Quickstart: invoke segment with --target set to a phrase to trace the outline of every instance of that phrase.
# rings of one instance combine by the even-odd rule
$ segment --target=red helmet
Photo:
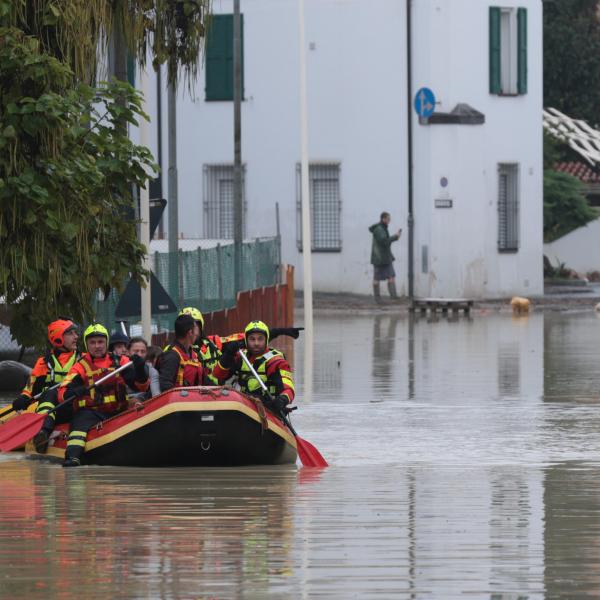
[[[66,319],[59,319],[54,321],[48,325],[48,339],[52,346],[59,348],[63,346],[64,342],[64,334],[72,330],[77,329],[77,327],[73,321]]]

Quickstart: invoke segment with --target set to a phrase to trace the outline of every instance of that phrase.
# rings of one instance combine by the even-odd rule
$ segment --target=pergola
[[[574,119],[554,108],[548,108],[543,111],[543,126],[546,131],[554,137],[566,143],[581,156],[594,168],[600,167],[600,132],[593,128],[584,121],[579,119]]]

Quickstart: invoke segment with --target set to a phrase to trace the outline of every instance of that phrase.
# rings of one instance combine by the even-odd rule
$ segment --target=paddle
[[[60,383],[58,383],[37,394],[32,398],[32,402],[36,401],[37,400],[43,395],[50,391],[59,387]],[[14,411],[15,409],[11,406],[4,410],[5,411],[0,412],[0,419]]]
[[[57,409],[74,400],[77,396],[73,396],[58,405],[47,413],[40,414],[34,413],[23,413],[2,426],[0,429],[0,451],[7,452],[19,447],[31,439],[40,429],[43,421],[47,415],[57,410]],[[87,389],[88,391],[98,386],[133,364],[132,362],[128,362],[100,379]]]
[[[303,466],[324,468],[329,465],[314,445],[305,440],[300,438],[292,426],[286,414],[283,412],[279,415],[285,424],[295,437],[299,456]],[[260,385],[263,391],[268,398],[272,399],[272,397],[263,381],[260,378],[244,352],[239,349],[239,353],[242,359]]]

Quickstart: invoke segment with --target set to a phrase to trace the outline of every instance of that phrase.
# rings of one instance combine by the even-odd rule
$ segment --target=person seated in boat
[[[244,340],[240,342],[232,341],[224,344],[222,355],[212,373],[220,382],[224,382],[232,376],[236,374],[241,391],[254,396],[260,397],[267,408],[276,414],[280,414],[285,411],[289,404],[293,402],[295,395],[295,388],[290,366],[283,353],[268,346],[270,339],[270,332],[268,327],[263,321],[252,321],[246,327],[244,333]],[[249,361],[269,391],[269,396],[265,395],[259,383],[238,353],[245,347]]]
[[[134,355],[140,356],[145,362],[150,382],[150,388],[145,392],[138,392],[128,389],[130,399],[146,400],[160,393],[159,374],[153,363],[148,360],[148,345],[145,339],[141,337],[132,337],[127,348],[127,354],[130,358]]]
[[[85,446],[88,431],[96,424],[128,408],[127,387],[140,392],[146,391],[149,386],[148,376],[143,359],[135,354],[131,359],[126,356],[118,356],[108,351],[109,337],[108,330],[100,324],[94,322],[85,331],[83,337],[86,351],[71,369],[59,388],[59,400],[67,402],[72,399],[74,416],[71,422],[63,466],[68,467],[80,465]],[[90,389],[96,381],[129,362],[133,362],[133,367],[124,370],[96,388]]]
[[[130,342],[129,336],[119,331],[110,334],[110,341],[108,349],[111,353],[119,357],[124,355],[128,357],[128,350]]]
[[[160,357],[158,363],[160,391],[163,392],[174,387],[179,387],[205,385],[213,384],[205,375],[205,371],[199,358],[193,346],[199,334],[198,324],[190,314],[180,314],[175,321],[175,341],[167,347]]]
[[[15,411],[25,410],[34,400],[34,396],[42,394],[36,410],[37,414],[47,414],[58,405],[58,390],[55,386],[63,381],[68,372],[78,359],[80,355],[77,348],[77,343],[79,336],[77,327],[71,319],[62,317],[48,324],[48,338],[51,348],[42,356],[38,358],[32,370],[27,384],[17,399],[13,400],[12,407]],[[54,411],[47,416],[44,425],[48,431],[52,431],[56,422],[67,422],[71,416],[70,408],[65,407],[66,410]]]

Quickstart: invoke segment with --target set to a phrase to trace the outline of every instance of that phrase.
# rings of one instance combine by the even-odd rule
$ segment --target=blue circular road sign
[[[426,118],[432,115],[435,109],[435,96],[431,89],[424,87],[416,92],[414,103],[415,110],[419,116]]]

